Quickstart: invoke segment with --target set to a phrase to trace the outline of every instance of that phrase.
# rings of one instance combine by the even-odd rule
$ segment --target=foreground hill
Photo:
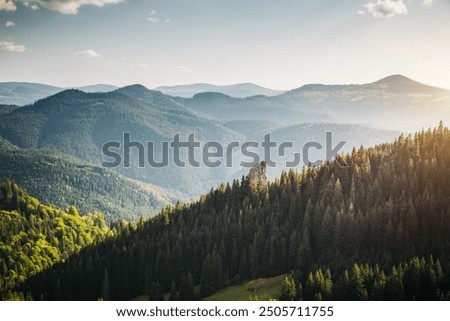
[[[229,284],[235,284],[247,279],[265,278],[295,271],[295,292],[302,288],[311,290],[298,298],[329,299],[413,299],[418,297],[432,299],[444,298],[450,290],[450,207],[448,196],[450,192],[448,164],[450,160],[450,131],[441,124],[438,129],[421,132],[409,137],[401,136],[392,144],[385,144],[369,149],[361,148],[332,162],[329,166],[306,169],[300,173],[285,173],[273,183],[255,185],[248,179],[221,186],[203,197],[197,202],[165,209],[158,216],[139,223],[136,230],[119,233],[117,237],[80,253],[64,263],[36,276],[23,288],[24,292],[31,291],[33,298],[97,300],[100,296],[106,299],[129,299],[147,292],[152,299],[160,299],[163,292],[171,292],[171,298],[192,299],[194,285],[200,285],[201,296],[208,296]],[[405,269],[406,263],[419,269]],[[328,291],[330,285],[336,287],[336,291]],[[87,280],[81,284],[78,279]]]
[[[70,256],[84,248],[95,244],[104,239],[109,231],[102,215],[98,213],[91,214],[80,217],[77,208],[72,206],[66,211],[40,203],[37,199],[30,196],[21,188],[10,181],[0,184],[0,298],[7,299],[23,299],[23,296],[15,294],[12,290],[32,276],[52,266],[53,264],[67,260]]]

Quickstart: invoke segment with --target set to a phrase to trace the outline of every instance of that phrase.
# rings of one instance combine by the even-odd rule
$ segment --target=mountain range
[[[155,88],[156,91],[160,91],[167,95],[185,98],[191,98],[195,95],[200,93],[211,92],[220,93],[237,98],[243,98],[260,95],[271,96],[282,94],[284,91],[265,88],[251,83],[246,83],[230,85],[225,85],[221,86],[202,83],[195,84],[172,86],[163,86]]]
[[[431,126],[442,120],[448,122],[450,118],[450,91],[422,84],[400,75],[393,75],[372,83],[360,85],[328,85],[316,84],[306,85],[273,97],[261,96],[250,97],[243,99],[234,98],[218,93],[206,93],[198,94],[189,99],[176,98],[179,102],[190,108],[199,115],[224,121],[237,120],[259,120],[270,121],[283,125],[290,125],[300,123],[319,122],[350,123],[367,124],[371,126],[409,131]]]
[[[69,88],[59,87],[36,83],[18,82],[2,82],[0,85],[0,105],[14,105],[21,106],[34,103],[36,101],[65,90]],[[74,88],[87,92],[108,92],[117,89],[116,86],[101,84],[92,85]]]
[[[12,105],[21,106],[31,104],[37,100],[45,98],[49,96],[68,89],[77,89],[87,93],[102,92],[110,92],[119,88],[116,86],[105,84],[100,84],[77,87],[66,87],[66,88],[36,83],[18,82],[4,82],[0,84],[0,105]],[[233,97],[242,98],[259,95],[274,96],[282,93],[285,91],[274,90],[266,88],[250,83],[221,86],[208,84],[197,84],[174,86],[163,86],[153,89],[168,95],[176,97],[190,98],[196,94],[207,92],[213,92],[222,93]]]
[[[369,84],[355,85],[329,85],[313,84],[273,96],[232,97],[218,92],[197,93],[190,97],[171,96],[136,84],[103,92],[91,87],[93,93],[77,89],[62,90],[23,106],[8,104],[0,105],[0,256],[8,259],[0,261],[0,300],[128,300],[136,298],[155,300],[193,300],[210,297],[220,290],[247,282],[255,285],[263,279],[284,280],[274,297],[283,300],[450,300],[449,183],[450,133],[444,123],[450,120],[450,91],[425,85],[399,75],[393,75]],[[237,149],[227,154],[234,163],[217,167],[177,165],[170,144],[177,136],[184,142],[192,133],[201,145],[214,141],[223,147],[253,142],[260,145],[252,150],[261,163],[250,170],[240,164],[250,156]],[[191,153],[184,149],[179,157],[201,160],[204,155],[201,148]],[[148,159],[158,162],[165,158],[164,145],[169,150],[168,165],[160,168],[146,163]],[[272,143],[272,166],[261,142],[270,136]],[[325,163],[321,162],[335,145],[339,147],[337,156]],[[288,169],[286,163],[297,157],[303,161]],[[35,97],[55,89],[41,86]],[[409,134],[414,128],[431,127],[438,127]],[[116,166],[108,167],[112,158],[120,160]],[[318,159],[320,166],[306,166]],[[123,147],[131,142],[130,153]]]
[[[372,83],[357,85],[334,85],[310,84],[285,92],[268,89],[250,83],[225,86],[217,86],[206,84],[197,84],[158,88],[147,92],[142,89],[140,94],[147,96],[139,99],[162,106],[169,101],[172,106],[176,103],[183,109],[202,117],[221,121],[248,120],[257,120],[270,121],[282,126],[311,122],[354,123],[397,130],[411,131],[434,125],[440,120],[450,121],[450,90],[425,85],[401,75],[392,75]],[[31,83],[0,83],[0,115],[21,106],[63,91],[63,88]],[[110,85],[95,85],[75,88],[85,92],[110,92],[118,88]]]
[[[101,163],[108,160],[101,150],[106,142],[123,142],[125,133],[129,133],[131,141],[154,143],[153,160],[162,160],[162,144],[173,140],[177,132],[184,141],[191,132],[201,144],[215,140],[224,146],[235,141],[241,144],[250,140],[261,143],[267,133],[271,133],[272,140],[279,143],[292,141],[294,148],[286,151],[284,157],[275,157],[276,167],[268,169],[269,178],[276,178],[285,167],[286,161],[294,159],[294,152],[302,152],[302,146],[313,140],[325,146],[326,132],[333,132],[333,142],[347,141],[340,152],[351,152],[362,145],[366,147],[392,140],[401,132],[407,132],[414,128],[434,126],[441,120],[450,121],[450,92],[444,89],[427,86],[400,75],[394,75],[366,85],[308,85],[274,96],[257,96],[238,98],[215,92],[195,94],[192,98],[173,97],[140,85],[132,85],[109,91],[110,87],[102,87],[106,92],[89,93],[75,89],[65,90],[23,107],[7,105],[0,105],[0,134],[3,147],[14,146],[15,152],[4,152],[2,156],[15,171],[3,168],[2,177],[13,176],[18,182],[43,200],[64,207],[73,202],[85,212],[102,209],[111,217],[130,218],[132,202],[125,206],[122,212],[112,200],[86,201],[86,196],[92,189],[81,190],[84,184],[77,184],[78,193],[66,193],[63,199],[57,193],[74,187],[67,182],[48,174],[51,168],[57,168],[61,176],[66,168],[79,168],[78,163],[90,169],[82,174],[102,172]],[[122,164],[105,172],[107,176],[115,177],[130,190],[139,189],[140,198],[138,212],[148,216],[155,210],[176,199],[196,198],[218,184],[246,175],[248,169],[239,167],[239,162],[249,160],[236,150],[232,155],[233,166],[206,167],[178,167],[173,164],[173,155],[169,155],[169,166],[161,168],[138,164],[137,148],[132,148],[130,167]],[[67,186],[49,191],[39,191],[39,183],[44,177],[55,185]],[[91,195],[103,195],[108,188],[106,179],[103,184],[94,184],[98,190]],[[34,160],[45,174],[29,171],[22,163],[30,167]],[[64,166],[48,167],[48,159],[63,159]],[[323,151],[313,151],[308,160],[323,159]],[[56,90],[55,87],[38,87],[42,92]],[[255,150],[260,159],[264,159],[263,149]],[[201,150],[197,150],[194,157],[199,161],[202,156]],[[116,150],[123,160],[123,148]],[[71,170],[72,175],[80,175],[78,170]],[[184,150],[180,156],[187,158],[187,154]],[[96,92],[102,88],[90,88]]]

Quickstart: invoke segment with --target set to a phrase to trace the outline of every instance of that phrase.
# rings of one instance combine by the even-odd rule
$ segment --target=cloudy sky
[[[0,81],[25,81],[46,83],[61,86],[76,86],[99,83],[121,85],[140,83],[149,87],[200,82],[219,84],[251,82],[276,89],[288,89],[298,87],[306,83],[367,83],[391,74],[402,74],[425,83],[450,88],[450,0],[279,0],[275,1],[253,0],[0,0]]]

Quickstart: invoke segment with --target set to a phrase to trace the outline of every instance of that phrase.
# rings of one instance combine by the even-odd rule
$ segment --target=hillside
[[[278,299],[281,293],[283,282],[285,275],[281,275],[275,277],[267,278],[263,278],[247,281],[241,284],[228,287],[217,292],[203,299],[207,301],[243,301],[254,300],[267,301],[271,299]]]
[[[102,215],[98,213],[91,214],[80,217],[76,207],[71,206],[67,211],[40,203],[36,198],[29,196],[25,190],[10,181],[0,184],[0,259],[0,299],[22,299],[26,297],[18,293],[14,293],[14,289],[32,276],[51,267],[56,263],[65,261],[72,255],[79,252],[83,248],[94,245],[104,239],[109,231]]]
[[[94,166],[82,161],[55,152],[42,150],[17,150],[10,144],[7,151],[0,140],[0,181],[10,179],[26,189],[30,193],[45,203],[53,204],[61,208],[66,208],[71,205],[76,205],[82,215],[95,211],[101,211],[109,221],[121,219],[136,220],[141,216],[148,217],[155,214],[163,207],[175,201],[174,196],[166,191],[162,191],[155,188],[144,188],[122,176],[101,167]]]
[[[0,116],[4,114],[6,114],[20,107],[16,105],[0,105]]]
[[[195,95],[190,99],[176,98],[177,101],[186,106],[195,113],[200,116],[215,119],[222,121],[245,120],[256,120],[269,121],[285,125],[289,125],[298,123],[325,122],[332,122],[334,118],[324,113],[318,113],[312,108],[297,108],[297,100],[286,101],[282,99],[283,95],[273,97],[261,96],[256,96],[245,98],[235,98],[219,93],[201,93]]]
[[[12,144],[7,140],[0,136],[0,150],[1,152],[5,152],[14,150],[18,149],[18,147]]]
[[[246,137],[247,141],[252,140],[258,142],[264,142],[264,135],[270,133],[271,141],[276,142],[278,146],[286,142],[292,143],[293,147],[285,150],[283,156],[279,155],[275,152],[272,153],[271,160],[275,162],[276,166],[267,168],[267,176],[271,180],[281,175],[282,171],[288,170],[286,165],[295,159],[294,153],[300,154],[299,164],[292,169],[299,170],[303,166],[307,166],[309,162],[326,159],[327,133],[332,133],[332,141],[330,142],[333,147],[337,145],[340,141],[346,141],[339,153],[350,152],[355,148],[374,146],[395,139],[400,133],[399,131],[380,129],[354,124],[313,123],[292,125],[284,127],[280,127],[270,122],[256,121],[232,121],[224,123],[224,126],[228,126],[234,130],[247,136]],[[307,156],[303,149],[310,142],[319,143],[322,147],[321,149],[311,148]],[[237,168],[233,175],[235,177],[240,177],[247,174],[248,168]],[[236,154],[234,159],[237,165],[241,161],[249,161],[246,157]],[[258,154],[260,159],[264,159],[264,149],[253,150]]]
[[[201,141],[209,140],[224,143],[228,141],[241,139],[241,135],[219,125],[213,121],[204,119],[182,110],[180,105],[161,93],[150,91],[141,86],[131,86],[109,93],[90,94],[75,90],[68,90],[39,101],[32,105],[18,109],[0,118],[0,135],[20,148],[35,149],[53,149],[99,166],[103,160],[107,160],[102,153],[102,146],[109,141],[122,142],[124,133],[129,133],[132,140],[142,142],[146,147],[148,141],[154,142],[154,159],[158,161],[162,159],[162,142],[172,141],[175,134],[179,132],[183,140],[188,135],[195,132],[195,137]],[[167,188],[178,189],[183,193],[190,195],[197,195],[207,190],[219,180],[225,180],[224,174],[219,171],[212,173],[209,168],[182,168],[174,166],[155,168],[148,165],[143,168],[139,167],[137,154],[131,154],[132,165],[129,169],[122,165],[113,169],[131,178]],[[123,149],[120,153],[123,159]],[[198,154],[196,159],[201,159]],[[132,153],[137,151],[133,148]]]
[[[32,278],[22,290],[31,291],[33,298],[96,300],[100,297],[116,300],[126,300],[148,292],[151,299],[159,299],[164,292],[191,294],[195,285],[200,285],[201,296],[206,297],[229,285],[240,284],[243,280],[263,278],[294,272],[295,285],[290,280],[286,286],[297,290],[309,288],[312,292],[304,292],[299,298],[328,299],[382,299],[386,300],[415,299],[418,290],[421,297],[434,299],[443,298],[450,292],[450,233],[449,190],[450,131],[441,124],[438,128],[417,133],[413,136],[401,136],[393,143],[355,150],[326,166],[309,168],[299,173],[285,173],[272,183],[255,188],[247,179],[220,186],[196,202],[165,209],[157,216],[139,224],[136,230],[121,233],[115,239],[84,251],[72,259]],[[417,265],[418,271],[434,274],[431,278],[423,279],[424,287],[416,288],[422,274],[406,267]],[[92,280],[90,288],[74,283],[74,274],[79,278]],[[53,290],[57,281],[61,283],[61,295],[56,295]],[[97,276],[92,274],[92,265],[97,267]],[[340,291],[328,290],[331,283]],[[378,292],[373,292],[375,283]],[[349,166],[338,166],[344,162]]]

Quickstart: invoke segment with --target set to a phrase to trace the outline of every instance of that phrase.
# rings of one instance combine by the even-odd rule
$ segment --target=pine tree
[[[101,296],[104,301],[107,301],[111,299],[110,287],[109,274],[107,269],[105,269],[104,272],[102,287],[102,296]]]
[[[279,298],[280,301],[294,301],[297,295],[297,291],[295,281],[292,275],[287,276],[287,274],[284,279],[284,282],[281,290],[281,294]]]
[[[190,301],[195,300],[194,285],[194,283],[192,275],[189,271],[187,275],[183,277],[181,285],[180,294],[179,298],[183,301]]]
[[[169,299],[171,301],[178,301],[179,299],[178,293],[176,285],[176,283],[173,279],[171,286],[171,289]]]

